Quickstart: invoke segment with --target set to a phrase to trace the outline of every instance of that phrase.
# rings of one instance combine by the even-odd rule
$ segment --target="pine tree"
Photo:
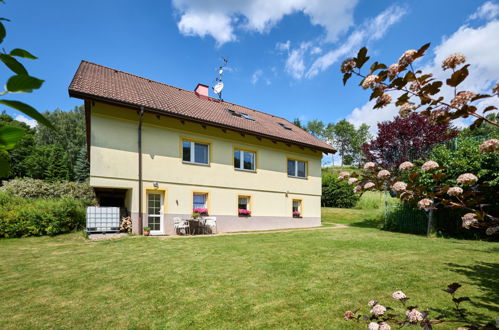
[[[79,182],[83,182],[87,180],[89,176],[90,167],[89,164],[87,156],[87,150],[86,146],[83,146],[80,150],[80,151],[78,155],[74,169],[74,171],[75,179]]]
[[[49,159],[49,163],[47,168],[45,171],[45,180],[50,181],[57,181],[68,180],[70,171],[67,155],[64,151],[60,145],[55,145],[50,155]]]

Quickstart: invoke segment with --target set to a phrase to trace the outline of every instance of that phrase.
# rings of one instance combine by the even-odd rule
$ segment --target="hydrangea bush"
[[[407,326],[417,326],[427,330],[432,329],[434,325],[445,323],[457,324],[459,326],[458,330],[463,329],[497,329],[492,321],[488,323],[482,323],[471,321],[466,314],[466,309],[460,305],[464,302],[469,302],[471,298],[465,297],[456,297],[456,291],[462,286],[458,283],[451,283],[443,291],[449,293],[454,304],[453,311],[456,317],[452,319],[445,315],[432,316],[429,311],[421,311],[417,305],[412,305],[408,304],[409,298],[400,290],[393,292],[391,297],[397,302],[399,307],[391,307],[383,305],[377,300],[372,300],[367,303],[369,313],[362,314],[359,309],[352,311],[346,311],[343,316],[345,320],[349,321],[366,322],[368,330],[389,330],[393,327],[400,328]]]
[[[454,93],[450,99],[446,99],[445,94],[440,91],[444,82],[434,79],[433,74],[414,69],[413,62],[419,58],[423,57],[431,44],[427,43],[418,50],[408,50],[394,63],[388,66],[382,63],[374,62],[367,73],[360,71],[370,58],[367,54],[367,48],[361,48],[356,57],[346,59],[341,66],[344,85],[354,75],[361,79],[360,86],[364,89],[368,89],[372,91],[370,98],[377,100],[373,108],[382,108],[394,102],[399,110],[399,115],[404,118],[417,111],[426,116],[432,121],[443,123],[459,118],[476,117],[470,128],[479,127],[484,121],[499,128],[499,123],[485,117],[485,113],[498,110],[494,105],[484,105],[483,99],[499,96],[499,83],[495,84],[490,93],[486,94],[480,94],[464,90],[458,90],[459,86],[467,77],[469,73],[468,68],[471,64],[466,64],[466,59],[464,55],[456,53],[449,56],[442,62],[442,70],[450,72],[449,78],[445,80],[445,84],[453,89]],[[497,144],[490,142],[492,145],[487,144],[483,147],[491,149],[497,148]],[[391,92],[401,94],[394,101]]]
[[[418,50],[406,50],[395,64],[388,65],[374,61],[367,74],[360,71],[369,59],[366,47],[362,48],[354,58],[346,59],[341,66],[344,84],[354,75],[361,79],[360,87],[372,90],[370,100],[376,99],[375,108],[382,108],[393,102],[399,109],[399,116],[406,117],[416,111],[426,116],[434,123],[446,123],[458,118],[476,117],[469,129],[478,128],[484,121],[499,128],[499,123],[493,119],[486,118],[485,113],[498,110],[494,105],[484,105],[483,99],[499,97],[499,83],[495,84],[490,93],[481,94],[459,89],[459,85],[466,79],[469,73],[465,56],[461,54],[452,54],[443,61],[442,69],[451,73],[444,83],[454,91],[450,99],[441,90],[444,82],[435,79],[431,73],[427,73],[414,69],[413,62],[424,55],[430,44],[426,44]],[[352,191],[359,193],[369,190],[392,190],[403,202],[411,202],[431,214],[435,208],[458,208],[467,212],[462,218],[462,227],[467,228],[474,227],[486,229],[488,236],[499,232],[499,220],[497,216],[497,205],[491,205],[485,194],[490,193],[497,194],[497,189],[488,189],[488,183],[480,180],[476,173],[462,172],[453,180],[449,180],[446,168],[431,160],[427,160],[420,168],[408,161],[399,164],[397,173],[391,173],[373,162],[366,162],[363,175],[340,173],[339,179],[344,180],[355,186]],[[499,139],[489,139],[479,146],[480,153],[494,153],[499,151]],[[393,91],[399,95],[394,102],[392,95]],[[448,181],[454,181],[457,185],[449,186]]]

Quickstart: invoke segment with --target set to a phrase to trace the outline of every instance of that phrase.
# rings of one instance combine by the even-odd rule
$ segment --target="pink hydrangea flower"
[[[356,178],[349,178],[348,183],[349,184],[351,185],[357,182],[359,180]]]
[[[476,96],[476,94],[472,92],[468,91],[460,91],[451,101],[451,106],[454,107],[459,107],[467,103]]]
[[[442,69],[445,70],[450,68],[453,69],[457,67],[457,66],[466,62],[466,59],[464,55],[460,53],[455,53],[450,55],[443,61],[442,65]]]
[[[379,330],[379,324],[375,322],[370,322],[368,325],[368,330]]]
[[[433,201],[427,198],[425,198],[421,200],[417,204],[420,209],[424,209],[426,210],[430,208],[433,203]]]
[[[395,64],[391,64],[388,68],[388,74],[387,72],[388,77],[392,79],[397,76],[397,74],[401,72],[401,68],[399,64],[397,63],[393,63]]]
[[[358,193],[362,191],[362,187],[359,185],[358,185],[354,187],[353,191],[354,193]]]
[[[378,304],[371,309],[370,313],[376,316],[378,316],[382,315],[386,312],[387,308],[383,306]]]
[[[463,189],[459,187],[452,187],[447,190],[447,194],[451,196],[458,196],[462,194],[463,193]]]
[[[368,306],[370,307],[374,307],[378,302],[377,300],[372,300],[368,302]]]
[[[347,178],[351,175],[350,174],[349,172],[342,171],[344,172],[340,172],[338,178],[338,179],[342,180]]]
[[[375,165],[376,167],[375,163],[371,162],[366,162],[368,163],[365,163],[363,168],[367,170],[370,170],[375,169]]]
[[[364,186],[363,188],[366,190],[373,188],[375,185],[375,184],[371,182],[367,182]]]
[[[368,75],[362,82],[361,86],[365,89],[371,88],[374,87],[377,82],[378,82],[379,78],[377,75],[371,74],[372,75]]]
[[[411,309],[411,310],[406,311],[406,315],[408,318],[410,323],[415,323],[423,321],[423,314],[415,309]]]
[[[408,185],[404,182],[399,181],[395,183],[394,183],[392,187],[393,190],[397,192],[401,192],[406,190],[407,186]]]
[[[459,184],[463,184],[470,185],[475,184],[478,180],[478,179],[474,174],[470,173],[463,173],[465,174],[461,174],[457,179],[457,181]]]
[[[463,216],[462,217],[462,227],[466,229],[468,229],[472,226],[474,226],[478,224],[478,220],[476,218],[476,214],[474,213],[468,213]]]
[[[379,330],[391,330],[391,326],[387,323],[386,322],[382,322],[380,323],[379,324]]]
[[[499,226],[493,226],[495,227],[490,227],[486,229],[486,234],[488,235],[492,235],[496,233],[497,232],[499,232]]]
[[[349,58],[345,60],[344,60],[341,66],[341,71],[342,73],[346,73],[353,72],[354,68],[355,68],[356,64],[355,60],[353,58]]]
[[[403,52],[405,53],[399,58],[398,62],[401,67],[405,67],[413,62],[417,53],[417,51],[413,49]]]
[[[479,147],[480,152],[499,152],[499,139],[490,139],[485,141]]]
[[[385,179],[390,177],[391,173],[387,170],[382,170],[378,172],[377,177],[380,179]]]
[[[438,162],[432,161],[431,160],[426,162],[422,165],[422,170],[426,172],[428,172],[438,168],[439,166]]]
[[[393,292],[392,297],[394,299],[399,300],[407,298],[405,294],[401,291],[400,290]]]
[[[402,163],[399,166],[399,170],[402,171],[409,170],[415,167],[416,166],[412,163],[408,161],[406,161]]]

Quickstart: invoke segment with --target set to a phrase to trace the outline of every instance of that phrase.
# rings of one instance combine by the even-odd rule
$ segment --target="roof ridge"
[[[144,80],[155,83],[175,89],[186,92],[194,94],[196,92],[168,84],[151,79],[127,72],[96,63],[85,60],[80,61],[93,65],[101,67],[107,69],[115,71]],[[222,100],[221,103],[225,103],[241,107],[250,110],[264,114],[272,117],[281,119],[291,123],[290,121],[282,117],[278,116],[259,110],[258,110],[241,105],[235,103]],[[215,97],[207,96],[213,101],[220,102]]]

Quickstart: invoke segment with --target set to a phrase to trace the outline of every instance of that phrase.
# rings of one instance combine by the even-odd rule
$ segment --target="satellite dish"
[[[224,86],[223,82],[218,82],[213,88],[213,89],[215,93],[220,95],[224,87]]]

